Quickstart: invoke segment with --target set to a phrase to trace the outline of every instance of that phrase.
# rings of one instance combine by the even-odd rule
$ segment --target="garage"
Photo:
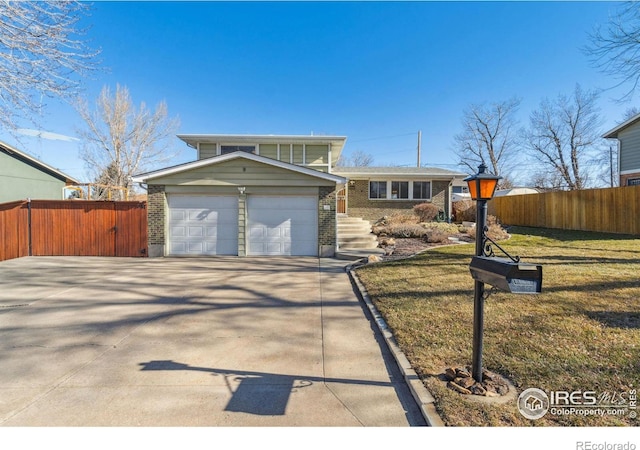
[[[238,255],[238,196],[173,195],[169,195],[168,199],[169,213],[169,254],[173,256],[231,255]]]
[[[263,255],[318,256],[318,198],[309,196],[257,196],[253,195],[247,197],[248,241],[248,255],[258,256]]]

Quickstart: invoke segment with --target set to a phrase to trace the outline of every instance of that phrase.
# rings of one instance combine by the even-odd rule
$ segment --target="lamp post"
[[[493,197],[498,181],[503,178],[486,172],[487,167],[483,162],[478,168],[478,173],[463,180],[467,183],[471,198],[476,201],[477,212],[476,213],[476,247],[475,256],[482,256],[485,239],[485,232],[487,213],[487,202]],[[472,376],[478,382],[482,382],[482,360],[484,311],[484,283],[475,279],[474,284],[474,312],[473,337]]]

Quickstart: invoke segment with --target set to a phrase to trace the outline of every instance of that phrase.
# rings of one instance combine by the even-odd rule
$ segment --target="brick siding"
[[[348,184],[347,215],[354,217],[360,217],[366,220],[375,221],[385,216],[400,212],[410,213],[415,205],[427,202],[430,200],[369,200],[369,180],[356,180],[354,185]],[[445,212],[445,216],[449,216],[449,187],[450,181],[431,181],[432,185],[432,198],[430,201],[440,209]]]
[[[336,191],[335,187],[319,187],[319,200],[318,223],[318,241],[320,256],[333,256],[337,244],[336,231]],[[328,209],[325,209],[325,205],[328,205]]]
[[[148,239],[149,245],[165,245],[165,205],[166,201],[165,190],[165,185],[148,185]]]

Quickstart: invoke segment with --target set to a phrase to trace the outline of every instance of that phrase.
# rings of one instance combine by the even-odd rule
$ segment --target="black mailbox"
[[[474,256],[469,267],[472,277],[476,280],[493,286],[506,292],[533,294],[541,292],[542,282],[542,266],[534,264],[515,262],[505,258],[485,257]]]

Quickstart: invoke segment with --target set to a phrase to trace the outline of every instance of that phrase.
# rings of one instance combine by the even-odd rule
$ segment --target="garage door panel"
[[[248,255],[281,255],[304,256],[317,256],[317,197],[285,197],[251,196],[248,199],[248,225],[249,229]]]
[[[169,246],[170,254],[175,255],[237,255],[238,243],[238,202],[237,197],[227,196],[176,196],[169,196],[170,219],[169,228]]]

